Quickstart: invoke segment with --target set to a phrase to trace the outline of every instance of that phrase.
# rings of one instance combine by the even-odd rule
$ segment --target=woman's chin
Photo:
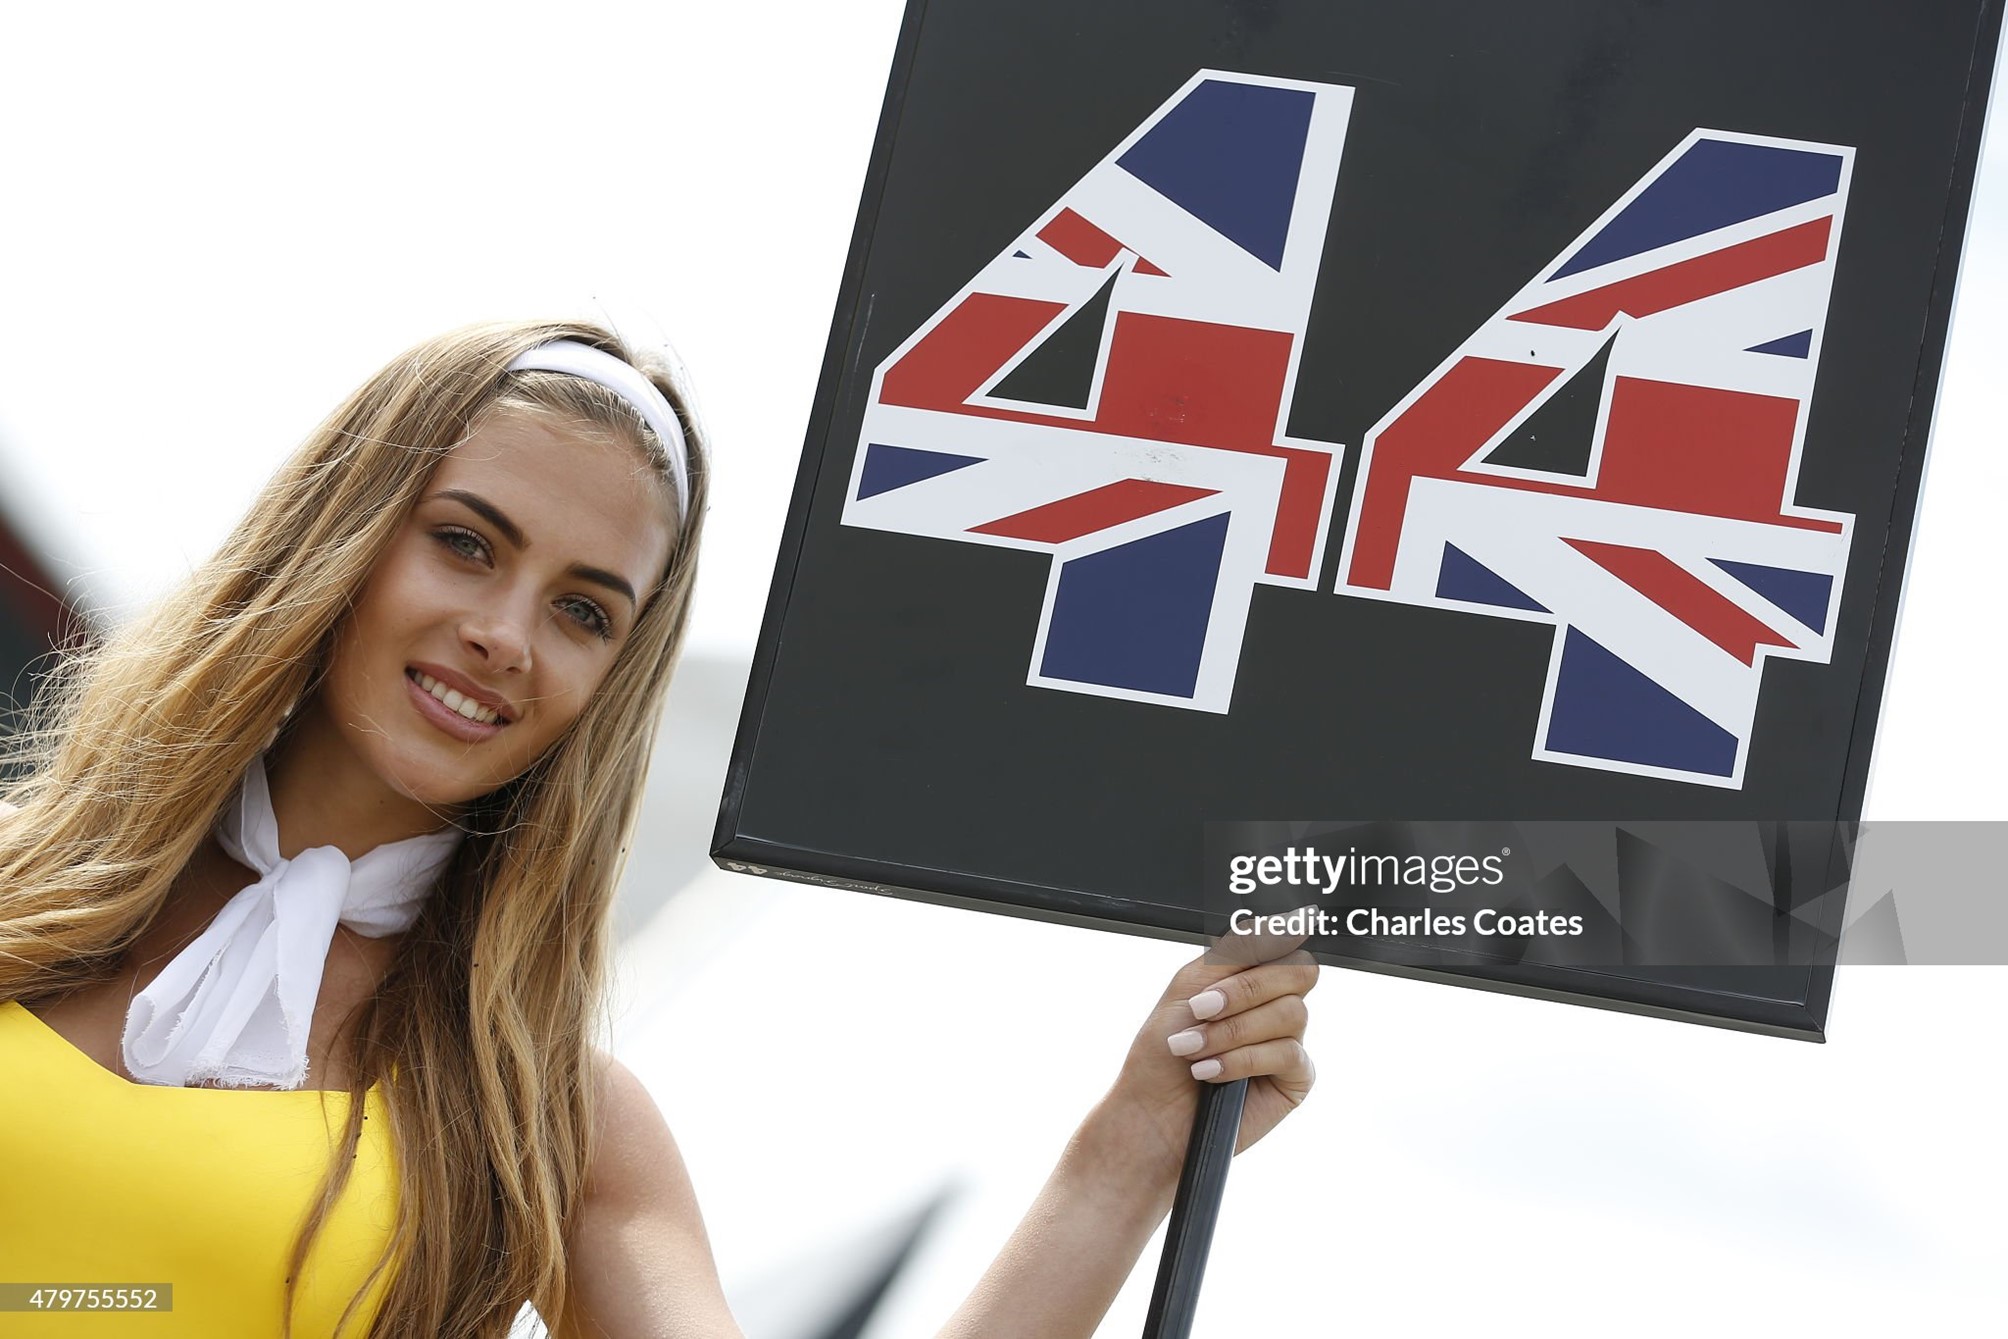
[[[390,792],[435,812],[449,819],[506,784],[506,779],[494,779],[485,769],[473,768],[465,754],[427,747],[404,747],[387,755],[380,749],[364,751],[367,759],[373,751],[379,755],[371,760],[379,778]]]

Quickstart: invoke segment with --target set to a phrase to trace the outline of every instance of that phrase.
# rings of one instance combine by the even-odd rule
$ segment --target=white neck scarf
[[[218,822],[217,838],[225,851],[260,876],[225,905],[201,936],[175,957],[131,1003],[122,1038],[123,1061],[136,1079],[156,1085],[300,1088],[306,1079],[308,1035],[327,957],[338,923],[373,938],[409,929],[461,835],[450,829],[380,846],[351,863],[336,846],[311,847],[289,860],[281,858],[263,759],[248,769],[238,795]]]

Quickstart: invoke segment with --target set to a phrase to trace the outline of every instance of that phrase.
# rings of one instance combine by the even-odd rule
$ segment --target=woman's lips
[[[452,710],[420,684],[414,676],[414,672],[408,669],[404,675],[408,694],[417,710],[442,731],[463,742],[476,743],[488,740],[505,728],[505,723],[499,722],[491,724],[469,719]]]

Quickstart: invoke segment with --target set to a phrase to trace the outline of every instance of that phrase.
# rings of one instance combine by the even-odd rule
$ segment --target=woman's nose
[[[528,620],[518,614],[505,610],[485,610],[469,614],[462,622],[461,635],[466,646],[492,670],[500,672],[527,672],[531,667],[531,643]]]

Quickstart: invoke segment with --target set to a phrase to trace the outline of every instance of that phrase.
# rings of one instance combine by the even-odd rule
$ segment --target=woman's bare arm
[[[967,1299],[940,1333],[940,1339],[1047,1339],[1091,1335],[1133,1269],[1145,1245],[1170,1206],[1179,1164],[1128,1145],[1121,1124],[1098,1107],[1071,1139],[1054,1170],[1006,1244]]]
[[[1246,1148],[1269,1131],[1310,1092],[1315,1073],[1301,1042],[1307,1016],[1303,997],[1316,983],[1319,969],[1308,954],[1299,953],[1246,969],[1209,955],[1181,968],[1134,1041],[1116,1083],[1075,1134],[1030,1210],[968,1299],[940,1333],[940,1339],[1088,1339],[1095,1331],[1172,1201],[1197,1100],[1194,1065],[1216,1061],[1205,1082],[1251,1079],[1237,1147]]]
[[[1218,1062],[1209,1082],[1251,1078],[1238,1147],[1253,1144],[1303,1100],[1315,1077],[1301,1041],[1306,1015],[1303,997],[1317,980],[1317,965],[1300,953],[1249,968],[1202,957],[1178,972],[1134,1041],[1115,1084],[1078,1129],[1036,1200],[979,1284],[941,1333],[941,1339],[1085,1339],[1092,1335],[1170,1205],[1198,1092],[1194,1063]],[[741,1339],[723,1297],[694,1193],[667,1126],[639,1081],[609,1059],[603,1091],[603,1136],[569,1248],[572,1296],[558,1333],[562,1339]]]

